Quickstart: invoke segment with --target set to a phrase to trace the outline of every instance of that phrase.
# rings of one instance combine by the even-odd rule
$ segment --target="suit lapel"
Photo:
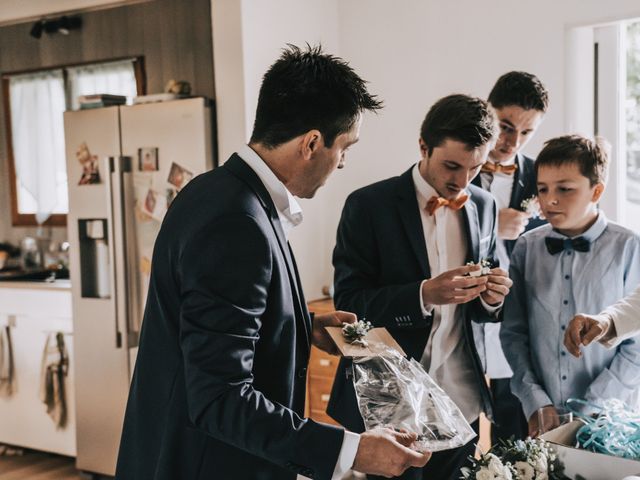
[[[514,209],[521,210],[521,204],[524,199],[525,191],[525,185],[523,179],[526,173],[524,172],[525,166],[524,159],[520,153],[516,157],[516,162],[518,167],[514,173],[514,176],[509,207]]]
[[[304,338],[307,349],[310,349],[310,319],[307,308],[303,303],[303,298],[299,277],[292,253],[286,238],[275,206],[268,192],[255,172],[235,153],[224,165],[223,167],[228,169],[246,183],[253,190],[266,212],[277,241],[280,250],[285,260],[291,291],[292,291],[294,306],[297,313],[296,317],[301,325],[305,333]]]
[[[479,257],[480,230],[477,209],[475,204],[470,198],[465,204],[463,208],[463,214],[465,221],[465,227],[467,236],[468,248],[468,253],[471,261],[477,262],[480,260]]]
[[[293,252],[290,246],[289,242],[287,242],[288,249],[290,254],[290,256],[294,269],[297,287],[298,298],[300,309],[303,314],[303,321],[305,325],[306,335],[307,339],[311,338],[312,326],[311,319],[306,303],[299,273]]]
[[[415,188],[412,177],[412,167],[399,178],[398,192],[398,202],[397,204],[399,215],[401,219],[410,244],[416,256],[422,272],[425,278],[431,278],[430,270],[422,224]]]
[[[483,188],[482,186],[481,173],[479,173],[472,179],[471,183],[479,188]]]

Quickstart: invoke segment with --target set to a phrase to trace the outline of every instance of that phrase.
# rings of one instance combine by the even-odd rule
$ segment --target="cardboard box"
[[[376,347],[389,347],[397,351],[401,354],[406,357],[406,354],[400,346],[384,327],[374,328],[368,331],[364,339],[370,347],[365,347],[348,343],[343,336],[341,327],[325,327],[330,336],[344,357],[353,357],[376,356],[380,354]]]
[[[578,475],[588,480],[621,480],[628,476],[640,474],[640,461],[636,461],[574,448],[576,444],[575,437],[577,432],[583,423],[579,421],[574,421],[568,424],[563,425],[542,435],[541,438],[553,444],[559,458],[565,466],[565,473],[569,478],[574,478]]]

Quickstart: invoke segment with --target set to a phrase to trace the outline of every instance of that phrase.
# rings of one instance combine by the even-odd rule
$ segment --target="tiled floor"
[[[46,453],[26,451],[22,456],[0,456],[0,480],[85,480],[89,477],[83,477],[76,471],[73,458],[65,457]]]

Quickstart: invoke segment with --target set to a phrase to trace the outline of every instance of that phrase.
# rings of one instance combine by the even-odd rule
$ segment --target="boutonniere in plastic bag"
[[[344,357],[352,357],[353,382],[359,409],[366,429],[371,430],[378,427],[384,427],[416,433],[418,437],[412,448],[434,452],[459,447],[467,443],[477,435],[473,430],[451,398],[447,395],[425,371],[421,364],[413,359],[407,359],[405,353],[385,328],[372,328],[357,340],[365,342],[365,346],[348,341],[340,327],[328,327],[327,331]],[[354,325],[353,330],[357,331],[358,327]]]

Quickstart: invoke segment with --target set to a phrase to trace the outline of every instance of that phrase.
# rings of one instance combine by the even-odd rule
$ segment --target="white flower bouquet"
[[[564,468],[550,444],[541,439],[534,439],[528,438],[524,440],[510,440],[494,446],[489,453],[483,454],[479,459],[471,458],[472,466],[462,468],[461,473],[461,478],[467,480],[568,480],[563,473]]]

